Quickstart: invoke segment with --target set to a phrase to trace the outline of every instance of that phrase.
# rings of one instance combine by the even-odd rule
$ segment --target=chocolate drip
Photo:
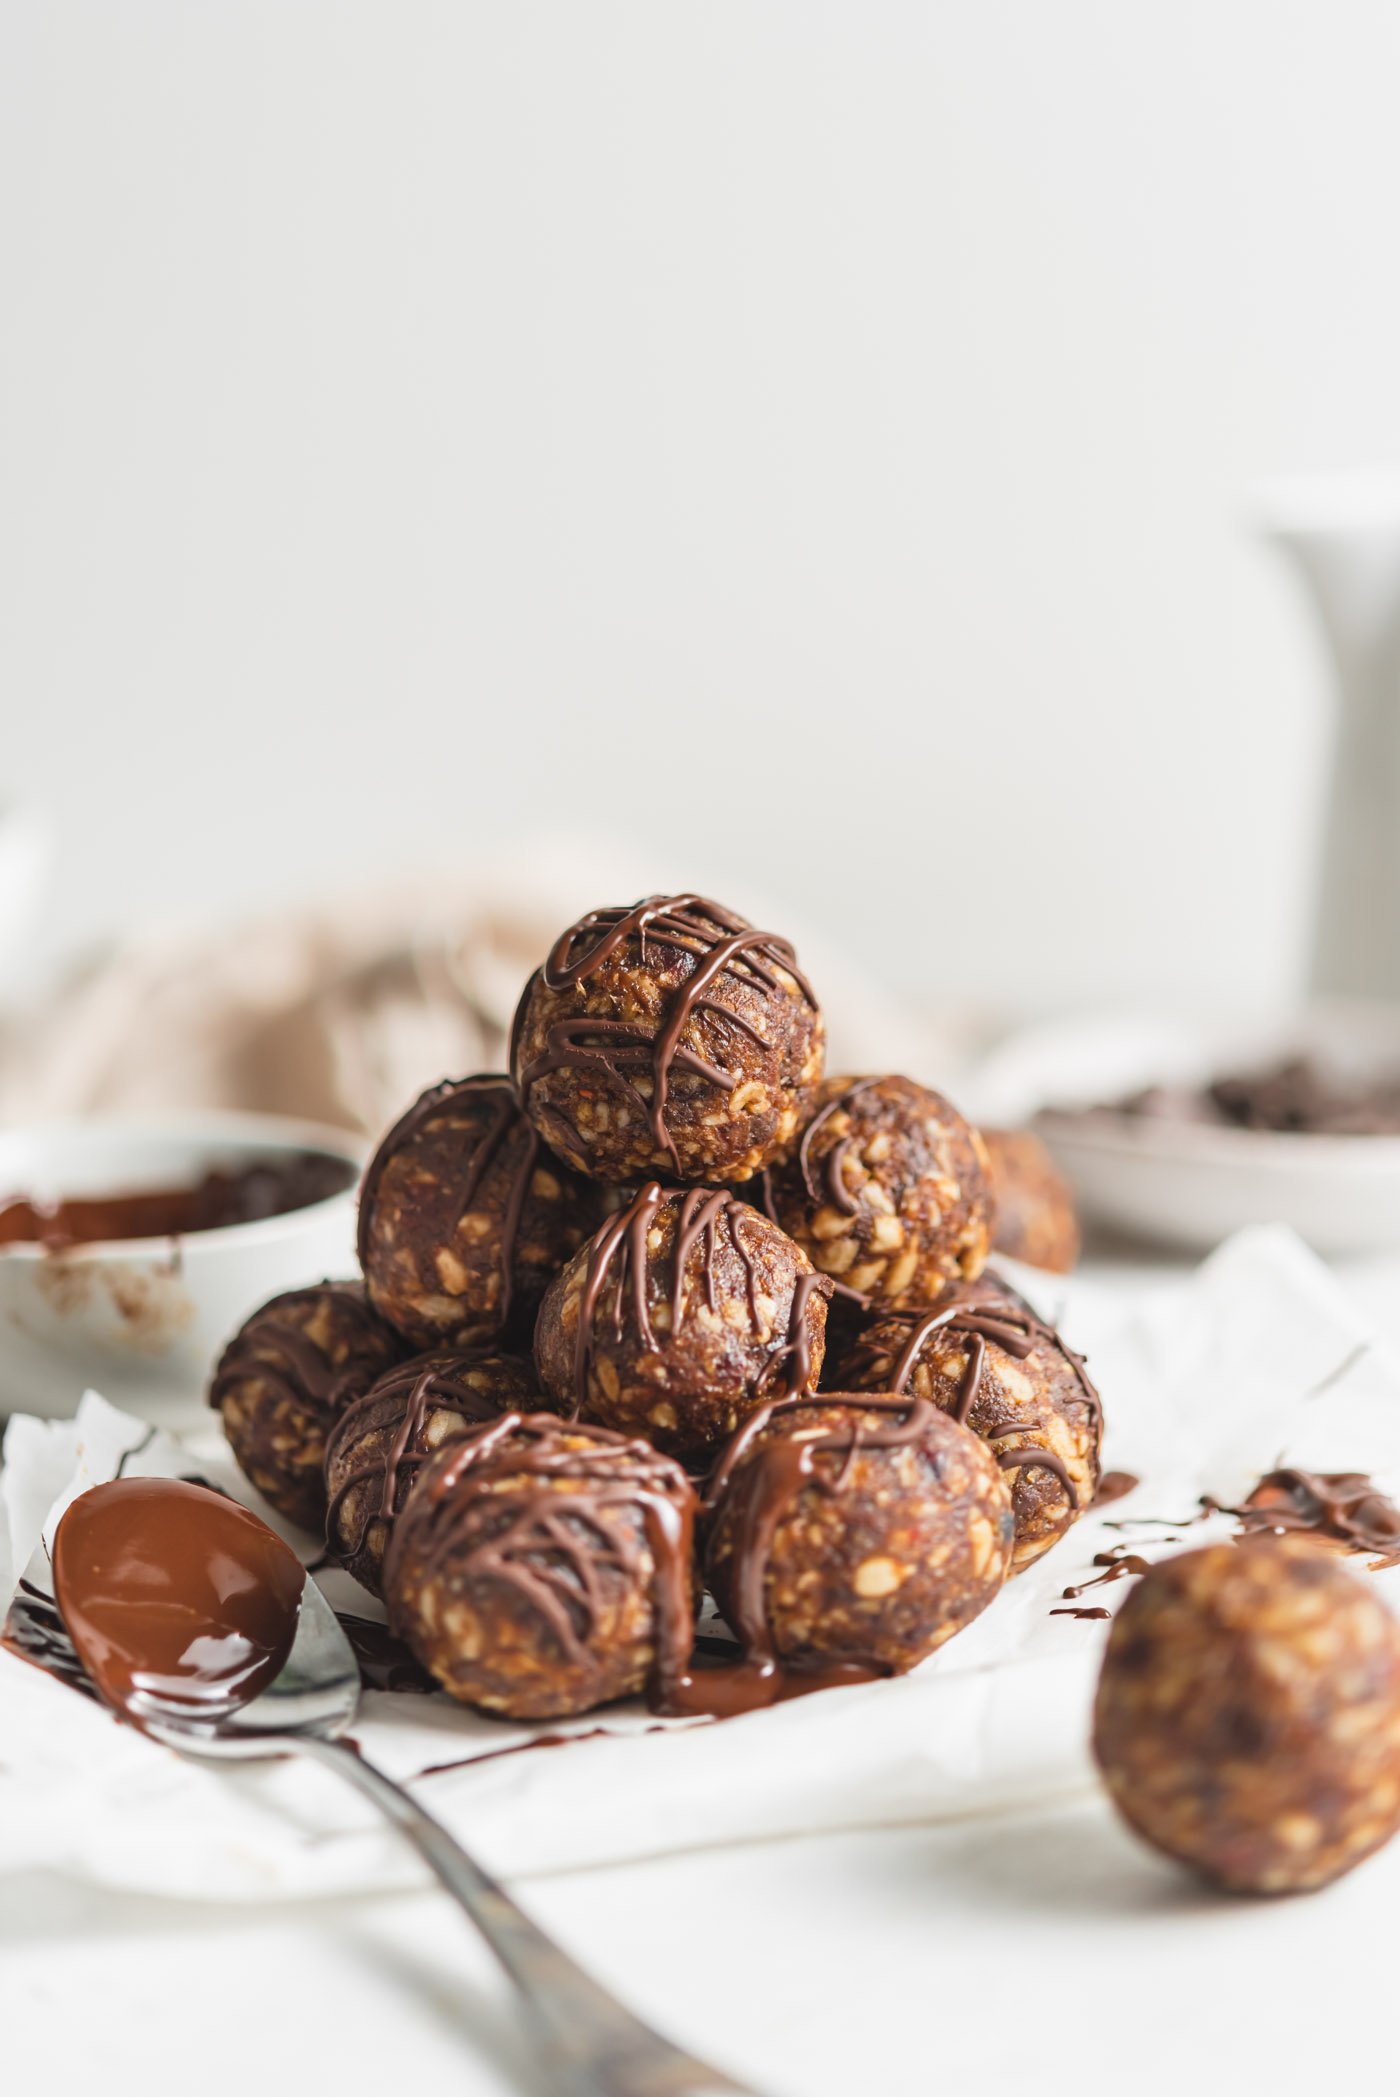
[[[890,1672],[875,1656],[838,1661],[785,1661],[776,1651],[766,1613],[766,1576],[774,1538],[785,1513],[804,1488],[835,1496],[845,1490],[860,1452],[917,1446],[926,1439],[937,1411],[927,1399],[863,1394],[798,1394],[773,1400],[751,1416],[729,1444],[711,1476],[702,1509],[709,1515],[730,1490],[738,1496],[731,1611],[741,1656],[737,1663],[694,1669],[674,1683],[664,1709],[669,1715],[731,1715],[823,1688],[879,1679]],[[772,1421],[799,1413],[837,1413],[823,1432],[801,1437],[781,1436],[759,1440]]]
[[[358,1257],[363,1268],[369,1263],[372,1211],[390,1157],[454,1101],[468,1095],[494,1099],[495,1112],[476,1145],[459,1195],[454,1220],[454,1227],[472,1206],[489,1170],[500,1156],[513,1130],[518,1131],[522,1146],[513,1165],[501,1223],[501,1294],[497,1313],[503,1325],[509,1316],[514,1283],[515,1253],[524,1208],[539,1151],[540,1137],[523,1113],[513,1080],[505,1075],[486,1074],[444,1081],[425,1092],[388,1132],[367,1167],[360,1194],[357,1231]]]
[[[565,1430],[555,1415],[511,1412],[465,1438],[414,1497],[414,1536],[423,1536],[423,1577],[429,1582],[451,1569],[455,1577],[504,1585],[546,1625],[569,1665],[587,1668],[609,1570],[635,1580],[641,1565],[643,1538],[651,1556],[655,1631],[650,1695],[659,1704],[686,1665],[694,1632],[690,1582],[694,1491],[681,1468],[646,1442],[582,1423]],[[478,1540],[460,1557],[467,1525],[484,1505],[500,1505],[508,1516],[502,1530]],[[555,1481],[572,1483],[578,1491],[553,1490]]]
[[[707,994],[722,975],[754,988],[766,999],[780,989],[779,971],[794,980],[813,1007],[816,1002],[788,941],[758,930],[705,897],[686,895],[648,897],[631,908],[592,911],[563,934],[523,995],[513,1023],[510,1057],[523,1100],[540,1077],[560,1068],[594,1069],[624,1086],[648,1118],[654,1140],[679,1168],[679,1156],[665,1119],[672,1071],[680,1069],[732,1093],[741,1079],[681,1041],[694,1015],[702,1011],[738,1028],[762,1048],[770,1044],[746,1017]],[[646,966],[648,942],[692,956],[696,964],[687,978],[674,989],[661,1025],[577,1014],[557,1019],[547,1030],[544,1049],[522,1070],[517,1067],[524,1017],[535,983],[554,993],[583,987],[627,942],[636,939],[642,966]],[[629,1073],[650,1072],[652,1093],[648,1099]]]
[[[348,1293],[358,1301],[364,1298],[361,1284],[353,1282],[328,1282],[275,1297],[245,1325],[223,1351],[210,1387],[208,1403],[217,1409],[236,1383],[256,1376],[294,1405],[307,1405],[329,1416],[363,1388],[364,1364],[355,1361],[338,1368],[303,1330],[289,1320],[275,1316],[278,1308],[312,1300],[328,1292]],[[259,1342],[272,1343],[291,1366],[287,1368],[260,1353]]]
[[[806,1127],[799,1147],[798,1158],[804,1188],[813,1204],[825,1201],[847,1215],[859,1213],[860,1202],[844,1185],[844,1160],[858,1139],[852,1135],[845,1136],[827,1153],[823,1162],[823,1186],[816,1181],[811,1152],[812,1140],[835,1115],[849,1110],[860,1094],[882,1081],[875,1077],[867,1077],[856,1081],[820,1109]]]
[[[434,1452],[415,1448],[431,1411],[454,1412],[468,1424],[483,1424],[499,1417],[499,1408],[466,1381],[459,1369],[470,1364],[465,1355],[458,1362],[405,1363],[385,1375],[339,1418],[327,1442],[326,1463],[328,1472],[339,1447],[397,1419],[395,1432],[386,1452],[353,1470],[338,1487],[328,1506],[326,1520],[328,1551],[352,1558],[362,1549],[371,1523],[377,1519],[391,1527],[415,1475]],[[367,1496],[356,1536],[347,1544],[338,1538],[335,1525],[342,1506],[354,1488],[368,1480],[380,1481],[379,1497]]]
[[[1128,1472],[1115,1470],[1104,1473],[1100,1479],[1092,1504],[1096,1509],[1113,1503],[1135,1491],[1141,1482],[1138,1476]]]
[[[47,1671],[67,1686],[98,1702],[98,1692],[81,1664],[54,1601],[26,1579],[21,1579],[0,1635],[0,1645],[18,1657]]]
[[[1084,1358],[1069,1348],[1053,1328],[1038,1318],[1022,1300],[956,1300],[922,1313],[889,1314],[909,1326],[909,1335],[891,1370],[889,1388],[895,1396],[904,1393],[925,1345],[939,1331],[967,1341],[967,1361],[951,1413],[962,1424],[967,1424],[981,1390],[989,1341],[1016,1360],[1024,1360],[1045,1341],[1068,1362],[1096,1427],[1102,1424],[1101,1400],[1086,1371]],[[1078,1495],[1064,1462],[1050,1450],[1039,1448],[993,1452],[1004,1469],[1044,1468],[1058,1479],[1072,1508],[1078,1508]],[[851,1366],[861,1371],[881,1358],[863,1342],[854,1350]],[[988,1427],[986,1438],[992,1443],[1001,1435],[1016,1431],[1016,1421]]]
[[[600,1313],[610,1318],[615,1341],[623,1340],[629,1303],[638,1334],[647,1350],[658,1346],[648,1303],[648,1235],[667,1192],[651,1180],[592,1239],[579,1302],[574,1360],[575,1418],[585,1407],[596,1345],[596,1324]],[[673,1272],[670,1299],[671,1335],[681,1331],[686,1311],[685,1268],[691,1249],[701,1246],[700,1284],[709,1309],[718,1303],[715,1265],[721,1223],[744,1269],[750,1314],[757,1325],[757,1273],[752,1250],[744,1242],[740,1228],[748,1206],[726,1189],[692,1188],[681,1197],[673,1247]],[[813,1291],[827,1292],[828,1278],[809,1272],[797,1276],[786,1335],[774,1350],[758,1381],[764,1389],[786,1362],[788,1391],[801,1391],[812,1378],[812,1336],[808,1328],[807,1307]],[[611,1284],[610,1306],[603,1308]]]
[[[1263,1476],[1239,1508],[1224,1509],[1240,1522],[1242,1539],[1253,1535],[1307,1533],[1332,1541],[1355,1553],[1375,1552],[1382,1555],[1375,1570],[1400,1563],[1400,1510],[1365,1473],[1320,1474],[1286,1466]]]
[[[1061,1592],[1065,1601],[1075,1601],[1089,1590],[1124,1578],[1140,1576],[1151,1569],[1151,1562],[1137,1554],[1129,1552],[1125,1545],[1114,1545],[1110,1550],[1094,1554],[1091,1563],[1106,1569],[1094,1578],[1079,1584],[1067,1587]]]

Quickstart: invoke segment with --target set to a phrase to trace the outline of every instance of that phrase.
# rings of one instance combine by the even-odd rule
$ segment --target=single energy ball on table
[[[513,1409],[531,1408],[538,1403],[538,1381],[531,1362],[499,1353],[433,1352],[408,1359],[384,1375],[340,1417],[328,1438],[325,1461],[327,1544],[338,1561],[372,1592],[379,1593],[387,1539],[422,1466],[439,1448]]]
[[[1007,1472],[1016,1527],[1012,1572],[1022,1571],[1053,1546],[1094,1499],[1100,1476],[1103,1407],[1081,1359],[997,1276],[984,1275],[975,1282],[952,1287],[932,1312],[888,1316],[871,1325],[834,1371],[843,1388],[923,1397],[973,1430]]]
[[[1191,1551],[1154,1565],[1128,1596],[1110,1633],[1095,1705],[1093,1748],[1111,1797],[1131,1826],[1152,1844],[1230,1891],[1282,1894],[1322,1887],[1388,1842],[1400,1824],[1400,1626],[1378,1597],[1314,1543],[1260,1539]]]
[[[549,1288],[536,1330],[535,1356],[543,1387],[561,1411],[623,1432],[643,1434],[660,1448],[691,1460],[713,1451],[765,1399],[816,1385],[824,1355],[827,1283],[814,1273],[804,1253],[767,1218],[725,1189],[665,1189],[650,1181],[597,1233]]]
[[[992,1236],[992,1207],[988,1161],[978,1132],[938,1093],[899,1075],[856,1079],[832,1077],[821,1086],[817,1109],[794,1150],[765,1174],[765,1206],[771,1217],[801,1245],[818,1269],[834,1278],[842,1295],[878,1311],[933,1303],[950,1281],[974,1279],[984,1266]]]
[[[509,1078],[485,1074],[430,1087],[386,1136],[367,1169],[360,1198],[359,1251],[371,1299],[383,1316],[417,1349],[482,1347],[509,1329],[528,1334],[548,1282],[590,1232],[596,1220],[595,1191],[542,1148],[536,1130],[521,1112]]]
[[[402,1356],[399,1338],[373,1311],[361,1282],[329,1281],[276,1296],[252,1315],[225,1348],[211,1382],[208,1402],[220,1411],[225,1433],[240,1469],[276,1510],[309,1531],[322,1529],[326,1507],[323,1473],[327,1436],[341,1412]]]
[[[512,1029],[511,1066],[526,1112],[551,1148],[579,1170],[611,1183],[643,1180],[659,1172],[680,1181],[738,1182],[755,1174],[796,1133],[823,1070],[824,1030],[819,1010],[790,945],[701,896],[653,896],[631,908],[593,911],[564,933],[525,989]]]
[[[684,1668],[694,1637],[694,1594],[691,1541],[695,1494],[682,1468],[646,1443],[546,1414],[511,1414],[439,1451],[424,1469],[393,1530],[384,1569],[391,1628],[452,1696],[488,1711],[523,1720],[567,1716],[663,1685]]]
[[[994,1250],[1048,1272],[1069,1273],[1077,1266],[1080,1250],[1080,1231],[1071,1191],[1043,1141],[1030,1130],[982,1127],[981,1133],[990,1163],[995,1215]]]
[[[899,1673],[913,1667],[976,1617],[998,1593],[1008,1574],[1015,1529],[1004,1474],[979,1438],[925,1400],[837,1393],[780,1400],[740,1432],[719,1464],[709,1487],[703,1563],[706,1581],[749,1661],[797,1671],[840,1663],[872,1673]]]

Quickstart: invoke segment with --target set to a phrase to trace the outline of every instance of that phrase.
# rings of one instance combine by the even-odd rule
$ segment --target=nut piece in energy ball
[[[823,1070],[824,1031],[817,1005],[789,944],[700,896],[653,896],[632,907],[593,911],[564,933],[527,986],[514,1021],[510,1063],[527,1113],[551,1148],[579,1170],[613,1183],[642,1180],[659,1170],[680,1181],[739,1182],[752,1176],[795,1135]]]
[[[505,1076],[477,1076],[432,1086],[387,1134],[365,1173],[359,1209],[359,1252],[371,1298],[377,1310],[415,1347],[471,1348],[490,1344],[509,1327],[527,1335],[548,1282],[594,1227],[595,1192],[543,1149],[534,1128],[521,1112],[511,1083]]]
[[[835,1278],[840,1293],[878,1310],[932,1304],[949,1282],[975,1278],[985,1264],[992,1233],[991,1191],[986,1155],[979,1135],[940,1094],[900,1076],[828,1079],[821,1088],[818,1107],[794,1152],[765,1174],[765,1206],[769,1215],[803,1247],[817,1268]]]
[[[489,1711],[520,1719],[567,1716],[649,1689],[658,1690],[684,1667],[694,1638],[694,1594],[691,1552],[695,1491],[679,1466],[644,1443],[546,1414],[511,1414],[444,1449],[429,1461],[395,1526],[384,1567],[391,1627],[452,1696]]]
[[[647,1438],[674,1455],[697,1458],[716,1448],[767,1398],[815,1386],[823,1360],[828,1283],[814,1273],[804,1253],[764,1216],[724,1189],[665,1190],[651,1181],[576,1256],[547,1293],[536,1331],[536,1360],[544,1389],[561,1411]]]
[[[985,1443],[926,1401],[842,1393],[780,1400],[739,1432],[709,1485],[704,1570],[712,1593],[750,1660],[793,1671],[845,1662],[871,1673],[902,1672],[914,1666],[977,1616],[996,1595],[1008,1575],[1014,1531],[1008,1486]]]
[[[325,1463],[327,1544],[336,1559],[371,1592],[379,1594],[387,1539],[422,1466],[440,1447],[508,1411],[538,1404],[537,1381],[532,1363],[503,1354],[437,1352],[414,1357],[386,1373],[340,1417],[327,1440]]]
[[[1301,1892],[1327,1884],[1381,1847],[1400,1827],[1400,1626],[1379,1598],[1314,1543],[1262,1540],[1197,1549],[1154,1565],[1129,1595],[1110,1633],[1095,1705],[1094,1750],[1111,1796],[1130,1825],[1156,1847],[1229,1890],[1257,1893]]]
[[[929,1400],[977,1433],[1009,1476],[1016,1528],[1012,1573],[1022,1571],[1052,1547],[1093,1500],[1099,1482],[1103,1408],[1080,1358],[996,1276],[988,1275],[949,1290],[935,1310],[877,1320],[838,1364],[836,1373],[843,1388],[912,1395]]]
[[[279,1513],[308,1530],[322,1529],[326,1507],[323,1473],[327,1436],[340,1413],[401,1357],[401,1343],[370,1307],[362,1283],[329,1281],[275,1297],[253,1314],[224,1349],[210,1386],[209,1403],[219,1410],[232,1452],[248,1479]]]
[[[1080,1232],[1070,1188],[1057,1169],[1045,1144],[1031,1130],[983,1128],[981,1132],[990,1163],[995,1212],[994,1250],[1048,1272],[1069,1273],[1077,1266],[1080,1250]]]

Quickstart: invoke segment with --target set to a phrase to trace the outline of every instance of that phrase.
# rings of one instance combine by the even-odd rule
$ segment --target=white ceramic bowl
[[[199,1418],[213,1358],[249,1312],[273,1294],[328,1277],[354,1274],[354,1181],[342,1193],[283,1215],[167,1238],[87,1243],[57,1252],[26,1244],[0,1247],[0,1415],[23,1411],[56,1418],[72,1415],[86,1387],[161,1425],[191,1424]],[[229,1111],[62,1122],[0,1133],[0,1197],[27,1194],[49,1200],[136,1192],[197,1182],[211,1167],[238,1168],[258,1159],[309,1151],[326,1153],[361,1168],[366,1147],[345,1131],[279,1117]]]
[[[1400,1136],[1329,1136],[1247,1131],[1124,1115],[1058,1111],[1096,1105],[1154,1083],[1193,1085],[1226,1072],[1261,1067],[1292,1052],[1310,1054],[1345,1077],[1392,1075],[1400,1068],[1400,1006],[1337,1000],[1290,1019],[1252,1022],[1165,1020],[1119,1014],[1037,1028],[1007,1045],[980,1074],[975,1111],[988,1121],[1031,1118],[1071,1181],[1084,1218],[1143,1239],[1201,1252],[1247,1224],[1287,1223],[1323,1255],[1359,1254],[1400,1246]]]

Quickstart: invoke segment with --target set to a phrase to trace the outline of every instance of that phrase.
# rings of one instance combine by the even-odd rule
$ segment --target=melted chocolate
[[[509,1317],[514,1282],[515,1252],[524,1208],[539,1151],[540,1137],[523,1114],[512,1078],[490,1074],[443,1082],[425,1092],[388,1132],[368,1165],[361,1188],[358,1217],[358,1255],[362,1269],[369,1261],[372,1211],[386,1166],[395,1152],[455,1100],[470,1094],[493,1099],[494,1115],[477,1143],[460,1190],[454,1221],[458,1222],[472,1207],[488,1171],[496,1163],[513,1131],[519,1134],[521,1148],[511,1167],[501,1222],[501,1293],[497,1310],[502,1325]]]
[[[394,1436],[383,1456],[374,1456],[346,1476],[329,1502],[326,1519],[328,1549],[351,1558],[362,1549],[371,1523],[377,1519],[391,1527],[415,1476],[433,1453],[418,1446],[430,1413],[441,1411],[455,1414],[469,1425],[482,1425],[498,1417],[501,1410],[460,1374],[472,1357],[464,1355],[451,1359],[404,1363],[378,1380],[368,1392],[341,1415],[327,1440],[326,1463],[328,1472],[339,1447],[396,1420]],[[337,1536],[335,1522],[343,1503],[356,1486],[368,1480],[379,1483],[378,1497],[367,1496],[357,1535],[346,1545]]]
[[[178,1237],[289,1213],[329,1198],[352,1185],[356,1169],[346,1161],[324,1153],[308,1152],[256,1161],[234,1171],[211,1169],[196,1183],[93,1197],[72,1197],[49,1205],[23,1193],[0,1199],[0,1244],[37,1244],[55,1252],[80,1244]]]
[[[1308,1533],[1339,1544],[1350,1552],[1382,1554],[1374,1571],[1400,1563],[1400,1509],[1363,1473],[1318,1474],[1295,1468],[1281,1468],[1263,1476],[1240,1507],[1223,1510],[1238,1518],[1242,1540],[1254,1535]]]
[[[1128,1552],[1125,1545],[1115,1545],[1107,1551],[1094,1554],[1091,1563],[1106,1569],[1095,1578],[1061,1590],[1065,1601],[1074,1601],[1091,1589],[1129,1577],[1138,1577],[1151,1569],[1151,1562],[1136,1554]]]
[[[381,1692],[427,1694],[435,1693],[440,1687],[421,1666],[405,1643],[394,1636],[386,1625],[348,1612],[336,1611],[337,1617],[354,1653],[363,1687]]]
[[[651,1351],[658,1347],[648,1300],[648,1233],[666,1195],[659,1183],[650,1180],[624,1209],[610,1219],[591,1241],[579,1304],[574,1363],[574,1409],[576,1418],[585,1405],[596,1346],[596,1324],[600,1311],[611,1320],[615,1340],[622,1342],[628,1307],[643,1345]],[[701,1246],[700,1286],[710,1310],[718,1305],[715,1261],[721,1222],[744,1268],[750,1316],[757,1324],[757,1277],[752,1250],[745,1245],[740,1227],[748,1205],[725,1189],[692,1188],[684,1194],[674,1235],[669,1334],[680,1332],[686,1311],[685,1270],[692,1248]],[[806,1310],[813,1292],[829,1293],[828,1278],[809,1272],[799,1275],[794,1288],[786,1335],[774,1348],[759,1380],[763,1390],[784,1370],[788,1392],[803,1390],[813,1377],[813,1346]],[[611,1284],[611,1298],[606,1308],[603,1299]]]
[[[563,934],[523,994],[513,1025],[510,1059],[523,1099],[546,1073],[565,1068],[597,1071],[626,1088],[648,1118],[656,1144],[667,1151],[679,1170],[679,1156],[665,1120],[671,1074],[677,1068],[731,1094],[741,1082],[741,1074],[721,1068],[681,1040],[694,1015],[705,1010],[767,1048],[767,1040],[744,1016],[707,994],[721,975],[757,989],[765,999],[780,989],[778,970],[795,980],[814,1009],[816,1002],[788,941],[760,931],[704,896],[650,896],[629,909],[612,908],[589,913]],[[696,965],[672,993],[661,1025],[578,1014],[557,1019],[547,1030],[544,1049],[522,1069],[517,1068],[524,1017],[536,982],[553,992],[581,988],[624,946],[635,939],[641,967],[646,967],[649,942],[692,957]],[[650,1099],[638,1088],[630,1074],[644,1070],[651,1075]]]
[[[1092,1505],[1097,1508],[1111,1504],[1132,1493],[1141,1483],[1140,1478],[1134,1474],[1122,1471],[1110,1471],[1102,1474]]]
[[[176,1479],[126,1478],[95,1486],[72,1503],[59,1522],[54,1541],[53,1572],[57,1608],[78,1656],[104,1701],[140,1724],[143,1694],[209,1717],[256,1699],[280,1673],[293,1644],[305,1575],[293,1553],[254,1514],[221,1495]]]

